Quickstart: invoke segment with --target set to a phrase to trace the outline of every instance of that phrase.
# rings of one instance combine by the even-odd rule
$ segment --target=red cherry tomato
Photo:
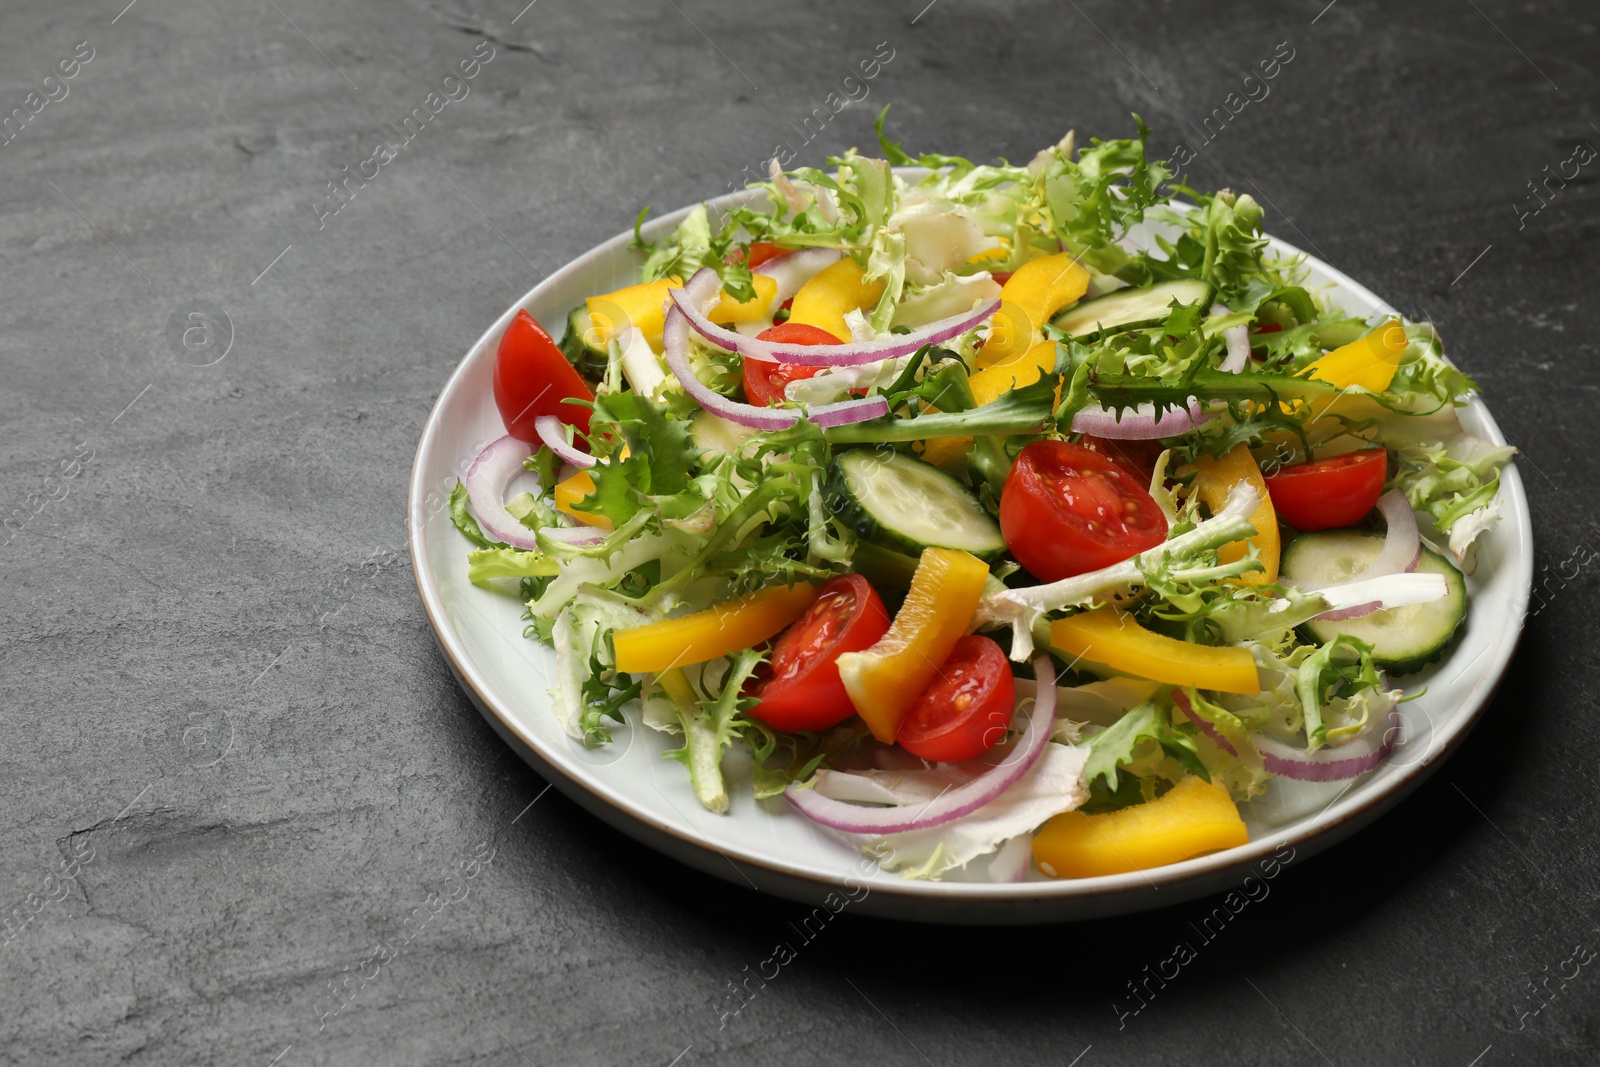
[[[1155,465],[1164,449],[1158,441],[1111,440],[1085,435],[1080,440],[1081,444],[1105,455],[1145,486],[1149,485],[1153,477]]]
[[[562,402],[566,397],[594,401],[594,394],[548,334],[526,310],[520,310],[504,332],[498,347],[493,377],[493,392],[496,404],[508,433],[519,440],[532,443],[540,441],[533,422],[540,415],[553,415],[586,434],[589,430],[591,410],[586,407]]]
[[[804,345],[837,345],[846,343],[833,334],[816,326],[804,323],[785,322],[771,327],[758,335],[756,339],[777,343]],[[792,305],[792,299],[785,304]]]
[[[1253,339],[1261,336],[1282,331],[1282,326],[1276,323],[1266,323],[1257,325],[1249,331],[1249,336],[1252,340],[1251,356],[1255,359],[1260,360],[1265,359],[1266,348],[1255,346]]]
[[[790,250],[781,248],[772,242],[756,241],[750,243],[747,255],[743,247],[737,247],[727,254],[724,261],[731,264],[746,261],[749,268],[753,270],[769,260],[787,254]]]
[[[939,762],[958,762],[973,759],[994,747],[1004,736],[1015,709],[1015,684],[1007,656],[993,639],[977,635],[960,637],[932,683],[920,694],[902,722],[896,740],[901,747],[922,759]]]
[[[1359,521],[1373,509],[1382,492],[1387,473],[1387,452],[1383,449],[1369,449],[1283,468],[1264,479],[1277,515],[1298,530],[1310,531],[1349,526]]]
[[[849,573],[826,580],[806,613],[775,640],[769,663],[760,668],[753,694],[759,701],[748,714],[782,731],[829,729],[856,713],[835,663],[839,655],[872,647],[887,631],[891,621],[882,600],[863,576]]]
[[[1001,531],[1009,549],[1023,567],[1043,581],[1051,582],[1111,565],[1162,543],[1168,530],[1166,519],[1143,485],[1106,455],[1060,440],[1042,440],[1023,447],[1003,487],[999,512]]]
[[[784,388],[788,382],[811,377],[823,368],[784,364],[746,358],[743,363],[743,382],[747,401],[757,405],[770,405],[784,400]],[[756,339],[780,343],[806,345],[835,345],[845,343],[832,334],[818,327],[806,324],[785,322],[761,332]]]
[[[1003,285],[1010,280],[1014,272],[992,272],[991,276],[996,283]]]

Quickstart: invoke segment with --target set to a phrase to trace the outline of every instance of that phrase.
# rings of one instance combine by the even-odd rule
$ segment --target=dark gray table
[[[1594,1063],[1600,996],[1594,637],[1597,453],[1596,168],[1532,189],[1599,136],[1592,6],[1306,0],[1276,5],[942,2],[751,6],[714,0],[370,2],[110,0],[6,5],[0,238],[4,636],[0,694],[0,1042],[9,1062],[254,1064],[1137,1063]],[[799,909],[688,871],[613,832],[552,791],[500,743],[452,681],[420,610],[404,551],[403,500],[413,445],[438,388],[471,339],[540,275],[627,225],[641,203],[667,209],[722,190],[784,142],[810,160],[871,139],[871,114],[886,101],[908,146],[1022,160],[1067,130],[1120,137],[1138,110],[1162,152],[1185,141],[1195,182],[1248,189],[1269,206],[1271,226],[1440,328],[1524,456],[1537,533],[1542,603],[1498,698],[1460,753],[1412,799],[1353,840],[1284,874],[1208,943],[1192,932],[1215,900],[1095,925],[1003,930],[918,928],[844,916],[742,1008],[730,992],[786,939]],[[1165,985],[1147,983],[1182,939],[1203,946]],[[404,146],[381,167],[365,163],[383,140]],[[1293,51],[1269,83],[1244,74]],[[478,49],[471,82],[443,81]]]

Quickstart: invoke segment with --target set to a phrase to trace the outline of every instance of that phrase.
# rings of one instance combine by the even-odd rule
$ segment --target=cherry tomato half
[[[781,248],[772,242],[756,241],[749,244],[747,255],[743,247],[736,247],[726,255],[725,262],[731,264],[746,261],[749,268],[753,270],[769,260],[787,254],[790,250]]]
[[[533,422],[540,415],[552,415],[585,433],[589,430],[591,410],[587,407],[563,402],[567,397],[593,401],[594,394],[548,334],[526,310],[520,310],[503,334],[498,347],[493,377],[493,392],[496,404],[508,433],[519,440],[532,443],[540,441]]]
[[[899,745],[919,758],[939,762],[958,762],[973,759],[994,747],[1004,736],[1015,710],[1015,683],[1006,654],[994,640],[977,634],[960,637],[932,683],[920,694],[902,722],[896,740]]]
[[[841,653],[866,650],[888,631],[891,619],[881,599],[864,577],[849,573],[826,580],[806,613],[775,640],[769,663],[760,668],[752,695],[760,701],[748,714],[782,731],[829,729],[856,713],[835,663]]]
[[[1162,543],[1167,533],[1166,519],[1143,485],[1110,458],[1077,444],[1059,440],[1042,440],[1023,447],[1003,487],[999,511],[1001,529],[1008,548],[1025,569],[1043,581],[1051,582],[1111,565]]]
[[[1080,440],[1081,444],[1107,456],[1144,486],[1148,486],[1153,478],[1155,465],[1164,449],[1158,441],[1124,440],[1111,440],[1085,435]]]
[[[1282,468],[1264,479],[1277,515],[1298,530],[1311,531],[1348,526],[1358,522],[1372,510],[1382,492],[1387,473],[1387,452],[1383,449],[1369,449]]]
[[[742,377],[747,401],[757,405],[770,405],[784,400],[784,387],[792,381],[811,377],[823,368],[776,363],[746,357],[743,363]],[[806,324],[785,322],[761,332],[756,339],[770,342],[805,345],[835,345],[845,343],[832,334],[818,327]]]
[[[1264,335],[1281,332],[1282,326],[1276,323],[1267,323],[1258,325],[1250,330],[1248,334],[1251,344],[1251,355],[1253,359],[1261,360],[1266,358],[1266,350],[1264,346],[1256,344],[1256,339]]]

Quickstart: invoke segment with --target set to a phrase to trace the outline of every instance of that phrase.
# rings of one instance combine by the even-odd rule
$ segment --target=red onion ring
[[[578,468],[586,468],[594,466],[597,461],[596,457],[579,449],[568,440],[565,431],[565,425],[555,415],[540,415],[534,421],[535,429],[541,441],[561,460]]]
[[[1404,725],[1397,713],[1392,710],[1386,715],[1382,730],[1375,726],[1353,740],[1336,748],[1323,748],[1312,754],[1259,734],[1252,735],[1251,740],[1262,757],[1265,771],[1279,777],[1301,781],[1320,782],[1339,781],[1357,777],[1380,766],[1392,750],[1397,727]],[[1174,701],[1200,730],[1229,754],[1237,756],[1237,752],[1221,735],[1211,723],[1193,712],[1185,693],[1174,690]]]
[[[807,416],[822,429],[850,424],[887,415],[890,411],[887,399],[882,394],[806,407]]]
[[[879,396],[855,398],[805,411],[757,406],[734,401],[705,386],[695,375],[688,356],[690,321],[679,305],[668,310],[663,332],[663,354],[668,365],[690,395],[707,411],[741,425],[761,430],[778,430],[790,427],[804,414],[824,427],[845,425],[885,415],[889,410],[886,398]],[[683,291],[697,305],[720,287],[720,281],[714,271],[703,269],[693,277]]]
[[[1347,582],[1311,591],[1327,600],[1333,606],[1313,618],[1327,619],[1341,613],[1361,610],[1367,615],[1371,611],[1432,602],[1448,595],[1449,587],[1443,575],[1430,573],[1415,574],[1391,574],[1378,578]],[[1369,604],[1377,605],[1367,611]],[[1374,595],[1380,599],[1370,600]]]
[[[1033,864],[1032,843],[1034,835],[1030,832],[1011,839],[1002,844],[989,865],[988,872],[992,881],[998,883],[1015,883],[1023,880],[1031,869]]]
[[[773,257],[751,272],[773,278],[778,285],[772,306],[774,311],[795,295],[803,284],[820,271],[838,260],[842,254],[839,250],[824,248],[811,248],[789,252]]]
[[[1343,609],[1329,611],[1317,616],[1317,620],[1333,622],[1362,618],[1382,608],[1382,601],[1371,601]]]
[[[856,365],[909,355],[929,344],[937,344],[967,332],[991,317],[1000,306],[998,298],[985,301],[972,311],[937,321],[911,333],[876,341],[816,346],[761,341],[718,326],[701,313],[700,308],[710,297],[709,293],[697,300],[695,294],[711,289],[707,277],[721,287],[716,273],[709,268],[703,268],[681,289],[668,290],[668,295],[696,332],[711,344],[744,357],[808,367]],[[699,282],[702,288],[690,289]]]
[[[553,540],[576,546],[585,546],[599,543],[606,537],[606,531],[593,526],[578,526],[574,527],[541,527],[538,533]]]
[[[832,799],[794,783],[785,788],[785,796],[803,814],[822,825],[842,832],[880,835],[939,826],[968,815],[996,799],[1025,774],[1043,752],[1053,729],[1056,709],[1055,669],[1048,655],[1033,660],[1038,682],[1034,708],[1020,740],[1003,761],[964,785],[922,804],[887,807],[866,807]]]
[[[531,453],[529,444],[508,435],[488,445],[474,460],[468,469],[464,481],[472,511],[483,529],[489,536],[514,548],[538,551],[535,532],[522,525],[504,506],[504,498],[507,487],[516,476],[524,471],[523,462]]]
[[[1157,415],[1154,404],[1143,404],[1124,410],[1119,420],[1118,413],[1098,405],[1087,405],[1074,415],[1071,426],[1072,431],[1110,440],[1148,440],[1183,435],[1209,420],[1212,416],[1202,410],[1198,400],[1191,398],[1187,409],[1174,408]]]
[[[695,375],[688,355],[690,322],[678,304],[668,309],[663,331],[663,356],[669,367],[688,393],[708,412],[745,426],[762,430],[781,430],[791,426],[802,416],[799,410],[760,407],[731,400],[706,386]],[[721,286],[716,274],[708,269],[702,269],[693,276],[682,291],[693,304],[699,305]]]
[[[1399,716],[1392,711],[1385,718],[1382,728],[1375,726],[1357,738],[1336,748],[1324,748],[1315,753],[1309,754],[1273,739],[1258,736],[1253,739],[1267,771],[1279,777],[1303,781],[1326,782],[1350,779],[1375,769],[1385,761],[1393,748],[1393,738],[1402,724]]]
[[[1355,582],[1402,573],[1414,573],[1420,559],[1420,539],[1415,513],[1402,491],[1395,489],[1385,493],[1379,500],[1377,506],[1387,525],[1384,546],[1371,565],[1345,582],[1312,592],[1332,591]],[[1382,601],[1373,601],[1327,612],[1317,618],[1325,621],[1340,621],[1364,617],[1381,608]]]
[[[1414,572],[1420,558],[1420,539],[1415,513],[1404,493],[1398,489],[1392,489],[1379,499],[1376,506],[1386,521],[1387,530],[1383,549],[1371,565],[1351,580],[1380,577],[1391,574]]]

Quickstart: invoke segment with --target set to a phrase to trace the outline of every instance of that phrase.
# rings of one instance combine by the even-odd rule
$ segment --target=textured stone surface
[[[1528,184],[1584,140],[1598,145],[1593,6],[1478,4],[1028,4],[955,0],[759,7],[715,0],[582,4],[569,1],[313,2],[8,4],[0,113],[18,106],[85,39],[94,55],[0,152],[0,510],[11,516],[0,550],[6,609],[0,628],[0,904],[14,915],[0,948],[0,1057],[9,1062],[254,1064],[689,1063],[1592,1063],[1599,1040],[1600,964],[1573,964],[1575,945],[1596,949],[1595,578],[1597,438],[1595,165],[1533,216]],[[536,277],[627,225],[641,203],[668,209],[722,189],[794,130],[883,41],[893,52],[863,104],[845,109],[802,152],[809,160],[870,139],[870,114],[887,101],[908,145],[1021,160],[1068,129],[1120,136],[1137,109],[1163,149],[1183,138],[1284,41],[1294,58],[1188,167],[1195,182],[1251,189],[1272,208],[1271,227],[1439,324],[1524,458],[1547,594],[1495,703],[1458,755],[1412,799],[1350,842],[1279,877],[1137,1013],[1120,1020],[1113,1005],[1216,905],[1208,900],[1126,919],[1042,930],[935,930],[842,917],[723,1027],[727,988],[767,958],[799,909],[690,872],[598,824],[529,772],[483,723],[450,678],[421,613],[404,555],[403,499],[413,446],[436,391],[468,342]],[[316,203],[484,40],[494,58],[351,202],[319,227]]]

